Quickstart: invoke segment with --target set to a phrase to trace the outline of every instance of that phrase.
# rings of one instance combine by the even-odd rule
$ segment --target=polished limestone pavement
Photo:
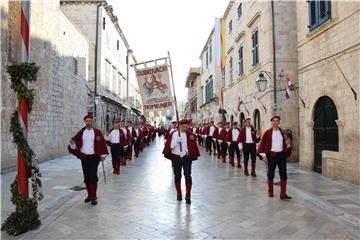
[[[290,185],[288,193],[295,198],[290,201],[280,201],[279,196],[279,188],[275,186],[275,198],[268,198],[264,166],[263,162],[258,161],[258,178],[244,176],[242,169],[234,168],[201,150],[202,155],[198,161],[193,162],[193,182],[192,201],[191,205],[176,201],[176,194],[173,184],[173,177],[171,163],[162,157],[163,139],[159,137],[150,147],[146,148],[139,158],[132,160],[127,167],[122,168],[121,175],[113,175],[107,162],[107,184],[102,180],[99,185],[98,194],[98,206],[92,206],[83,202],[85,195],[84,191],[71,195],[71,199],[53,211],[46,219],[40,229],[28,233],[19,237],[25,239],[185,239],[360,239],[359,228],[356,213],[351,220],[355,220],[355,224],[341,218],[346,215],[339,216],[330,213],[341,208],[330,209],[320,203],[324,200],[311,198],[312,195],[303,195],[300,187],[295,186],[301,182],[293,182],[290,177],[297,175],[298,168],[289,167],[289,178]],[[322,190],[331,189],[331,182],[323,179]],[[317,177],[309,177],[309,182],[303,177],[302,181],[317,184]],[[355,198],[353,209],[358,210],[358,203]],[[182,182],[184,195],[185,190],[183,177]]]

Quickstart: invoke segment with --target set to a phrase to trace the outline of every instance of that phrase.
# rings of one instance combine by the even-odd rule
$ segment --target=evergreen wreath
[[[12,140],[21,151],[25,160],[27,169],[27,177],[31,178],[32,190],[32,198],[24,198],[19,194],[17,175],[11,185],[11,202],[16,206],[15,211],[11,213],[2,225],[1,230],[6,232],[10,235],[18,235],[31,230],[38,228],[41,224],[37,210],[38,203],[43,197],[41,190],[41,174],[38,166],[38,162],[34,153],[31,149],[25,137],[19,121],[19,112],[17,108],[12,115],[10,125],[10,132],[12,136]],[[19,101],[22,96],[26,98],[28,105],[28,111],[31,112],[34,100],[35,94],[33,89],[29,89],[23,84],[22,79],[29,81],[36,81],[36,77],[39,67],[34,63],[16,63],[11,65],[7,66],[7,72],[10,77],[10,87],[16,94]]]

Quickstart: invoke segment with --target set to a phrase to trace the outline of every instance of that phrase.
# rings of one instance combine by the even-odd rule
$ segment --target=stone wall
[[[331,1],[331,9],[332,19],[310,33],[308,27],[308,6],[306,2],[297,2],[297,11],[298,39],[297,43],[298,49],[300,94],[306,102],[306,108],[300,108],[300,127],[301,131],[300,140],[300,164],[303,169],[312,170],[314,166],[314,112],[316,103],[320,97],[327,96],[331,98],[337,107],[338,119],[337,123],[339,131],[339,152],[323,151],[322,158],[322,171],[324,175],[360,184],[359,163],[360,159],[359,132],[360,117],[359,112],[359,98],[356,102],[353,94],[336,65],[334,60],[336,60],[347,79],[359,96],[360,91],[359,68],[360,52],[359,48],[360,42],[360,3],[356,1],[350,2]]]
[[[86,40],[63,14],[59,8],[59,3],[55,1],[45,4],[35,1],[31,3],[30,47],[30,61],[40,66],[37,82],[29,84],[29,88],[34,88],[36,93],[34,106],[29,119],[29,143],[39,159],[43,161],[67,154],[67,144],[69,140],[83,124],[82,119],[86,112],[87,100],[87,92],[86,85],[88,60],[88,44]],[[9,133],[10,115],[15,108],[17,104],[13,91],[9,89],[9,80],[6,75],[2,75],[1,81],[2,111],[1,116],[2,122],[1,131],[1,170],[6,171],[16,167],[16,148],[12,143]],[[13,49],[18,49],[19,35],[18,29],[19,23],[19,2],[10,2],[10,8],[8,8],[7,17],[9,33],[10,38],[2,39],[9,44],[2,48],[2,57],[4,52],[11,56],[11,61],[18,61],[20,55]],[[7,62],[2,62],[3,68]],[[77,64],[77,74],[75,68]]]
[[[271,3],[262,1],[254,1],[252,2],[242,2],[242,15],[238,20],[237,13],[237,9],[240,3],[235,1],[224,15],[226,30],[226,47],[227,59],[226,66],[224,95],[225,107],[229,116],[233,116],[235,120],[240,121],[240,112],[249,117],[254,121],[256,111],[260,111],[260,130],[263,132],[271,126],[270,118],[275,113],[279,114],[282,118],[281,127],[285,129],[291,129],[293,133],[293,143],[294,149],[290,160],[296,161],[299,157],[299,150],[298,103],[297,97],[292,93],[293,97],[287,100],[284,91],[277,91],[277,109],[274,108],[274,92],[272,92],[274,85],[273,79],[276,78],[277,84],[276,89],[285,89],[285,78],[279,79],[279,74],[282,68],[294,84],[298,83],[297,82],[296,21],[292,18],[296,15],[295,2],[274,2],[275,22],[276,74],[274,74],[272,27]],[[259,50],[259,62],[256,66],[252,66],[252,46],[251,33],[258,28]],[[270,77],[265,74],[268,81],[268,89],[264,92],[259,92],[255,82],[258,76],[261,71],[265,71],[270,72]],[[238,49],[243,45],[244,63],[244,74],[239,74],[239,63]],[[231,56],[233,59],[233,77],[231,81],[230,75],[229,60]],[[239,113],[237,109],[237,105],[239,96],[246,103],[242,106]],[[231,33],[228,33],[228,24],[232,20],[233,29]],[[259,100],[253,101],[254,96]]]

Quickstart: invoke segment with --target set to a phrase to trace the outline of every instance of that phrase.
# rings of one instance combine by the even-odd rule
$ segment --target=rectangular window
[[[103,17],[103,30],[105,30],[106,22],[105,21],[105,17]]]
[[[201,103],[204,104],[205,103],[204,90],[204,86],[201,86]]]
[[[239,70],[238,68],[239,75],[243,75],[244,73],[244,61],[243,56],[244,58],[243,53],[243,45],[241,44],[238,50],[238,56],[239,60],[238,64]]]
[[[208,49],[207,51],[206,49],[206,67],[208,67],[209,63]]]
[[[116,68],[113,67],[112,70],[112,77],[111,88],[110,90],[114,93],[116,93],[117,79],[118,81],[117,76],[117,72]]]
[[[73,71],[74,75],[77,75],[78,73],[78,60],[75,58],[73,58]]]
[[[232,32],[232,20],[230,20],[228,24],[229,34]]]
[[[308,0],[309,14],[309,28],[311,32],[313,30],[320,26],[328,20],[331,19],[331,1],[329,0],[310,0],[309,2]]]
[[[209,48],[209,62],[211,65],[212,59],[212,43],[210,43]]]
[[[257,65],[259,62],[259,48],[258,33],[258,29],[255,29],[252,33],[251,40],[252,38],[252,65],[253,67]]]
[[[117,40],[117,50],[119,50],[119,40]]]
[[[241,18],[242,14],[242,3],[240,3],[237,9],[237,19],[239,20]]]
[[[229,76],[231,82],[233,79],[233,57],[231,56],[229,60]]]
[[[206,103],[210,102],[213,97],[213,79],[211,78],[207,81],[206,85],[205,92]]]

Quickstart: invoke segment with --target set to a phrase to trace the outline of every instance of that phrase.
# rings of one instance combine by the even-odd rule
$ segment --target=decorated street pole
[[[29,50],[30,36],[29,32],[30,20],[30,0],[22,0],[21,3],[21,62],[25,63],[29,63]],[[22,151],[18,148],[18,185],[21,196],[25,198],[29,198],[28,185],[28,180],[26,163]],[[21,96],[19,100],[19,118],[20,124],[25,138],[27,141],[28,131],[28,102],[25,96]],[[23,84],[27,87],[27,82]]]

